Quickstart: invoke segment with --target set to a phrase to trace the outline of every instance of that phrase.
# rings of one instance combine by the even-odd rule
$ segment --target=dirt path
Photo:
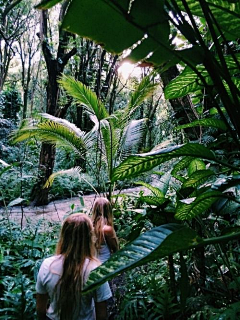
[[[47,205],[38,207],[34,206],[25,206],[27,207],[16,206],[9,208],[3,209],[5,208],[0,208],[0,217],[8,215],[12,221],[20,222],[21,220],[23,225],[25,224],[27,219],[29,219],[34,222],[36,222],[40,219],[45,218],[50,221],[57,222],[57,221],[62,222],[65,216],[73,211],[84,212],[89,212],[91,209],[96,198],[96,194],[87,195],[83,196],[84,203],[84,207],[81,205],[79,197],[74,197],[70,199],[66,199],[54,201],[51,202]],[[138,194],[140,190],[144,189],[141,187],[137,187],[135,188],[122,190],[121,193],[130,194]],[[73,209],[70,208],[73,207]]]

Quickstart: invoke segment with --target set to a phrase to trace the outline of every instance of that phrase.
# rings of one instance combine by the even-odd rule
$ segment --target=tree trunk
[[[57,56],[55,59],[53,56],[47,41],[47,28],[48,14],[47,10],[41,10],[41,31],[39,35],[41,40],[43,53],[47,67],[48,74],[47,95],[47,103],[46,112],[55,116],[61,117],[66,114],[66,109],[58,109],[57,104],[59,96],[59,85],[57,81],[64,69],[64,68],[71,57],[78,51],[74,47],[69,53],[65,53],[67,43],[69,42],[69,34],[60,29],[59,32],[59,42]],[[39,169],[38,180],[32,191],[31,197],[33,205],[44,205],[48,203],[48,198],[49,188],[42,189],[49,177],[53,172],[56,150],[54,145],[46,143],[43,143],[41,149],[39,161]],[[64,2],[60,14],[60,22],[63,17],[66,9],[66,2]]]

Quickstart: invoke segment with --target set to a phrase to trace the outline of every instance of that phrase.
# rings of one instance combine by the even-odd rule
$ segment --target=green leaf
[[[194,187],[195,188],[202,184],[203,183],[210,177],[215,175],[215,173],[213,171],[209,170],[199,170],[195,172],[193,172],[193,174],[183,183],[182,188]]]
[[[44,10],[52,8],[54,6],[59,3],[63,1],[64,0],[45,0],[41,1],[38,5],[35,6],[36,9],[44,9]]]
[[[80,167],[76,167],[74,168],[68,169],[59,171],[52,174],[50,176],[44,185],[43,188],[48,188],[52,185],[55,178],[59,176],[61,176],[66,174],[68,175],[72,174],[80,176],[79,175],[81,171],[81,168]]]
[[[175,164],[172,171],[171,172],[172,175],[175,176],[176,176],[178,172],[182,170],[187,168],[194,158],[192,157],[185,157],[183,158]]]
[[[104,47],[107,51],[118,54],[123,52],[123,50],[128,48],[144,37],[144,32],[132,24],[130,20],[126,19],[128,15],[129,1],[124,0],[115,5],[112,1],[108,0],[103,1],[99,0],[72,0],[63,22],[63,28],[68,31],[78,34],[83,37],[92,39],[97,43]]]
[[[91,290],[122,272],[147,263],[147,262],[152,261],[185,249],[192,245],[201,243],[202,239],[197,237],[196,232],[180,224],[168,224],[154,228],[142,235],[128,244],[122,249],[117,252],[107,261],[91,273],[83,292],[87,292]]]
[[[12,207],[16,205],[18,205],[24,202],[26,200],[23,198],[19,197],[11,201],[8,205],[8,207]]]
[[[157,196],[148,195],[150,196],[141,196],[140,199],[142,203],[145,203],[149,205],[157,206],[157,207],[162,205],[163,203],[167,201],[167,199],[163,197],[164,198],[155,197]]]
[[[240,32],[239,22],[240,14],[240,8],[239,1],[234,1],[214,0],[208,0],[207,2],[211,11],[217,22],[220,26],[227,37],[230,35],[234,36],[234,38],[238,37]],[[191,13],[196,16],[200,17],[204,16],[198,1],[192,0],[187,0]],[[178,0],[177,2],[182,11],[186,11],[181,1]]]
[[[145,264],[151,261],[158,260],[166,256],[179,252],[197,247],[234,240],[240,238],[240,232],[229,234],[223,236],[205,239],[198,237],[195,231],[181,224],[171,223],[173,224],[166,224],[152,229],[144,233],[111,256],[109,260],[104,263],[92,272],[83,290],[83,293],[87,293],[92,290],[96,289],[98,286],[123,272]]]
[[[164,198],[164,194],[163,193],[159,188],[154,187],[151,185],[142,181],[138,181],[136,182],[135,183],[135,184],[144,186],[145,187],[151,191],[155,197],[160,198]]]
[[[202,82],[199,78],[197,74],[189,67],[186,67],[181,74],[171,81],[169,83],[165,88],[164,90],[165,98],[168,99],[173,99],[185,96],[190,93],[194,92],[204,87]],[[213,83],[212,82],[208,74],[208,73],[202,65],[197,66],[198,70],[205,79],[205,80],[209,85]]]
[[[82,151],[88,147],[87,142],[89,138],[89,135],[82,131],[73,124],[66,120],[46,114],[40,114],[43,121],[39,123],[31,122],[31,120],[23,126],[18,130],[14,131],[11,135],[11,143],[17,143],[35,137],[41,141],[55,144],[60,147],[67,148],[73,150],[82,158]]]
[[[158,150],[143,154],[139,154],[131,156],[122,162],[113,172],[112,181],[121,180],[138,175],[141,173],[148,171],[157,166],[169,160],[183,156],[193,156],[205,159],[216,161],[214,153],[202,145],[198,144],[190,143],[183,145],[179,146],[175,146]]]
[[[190,123],[182,125],[176,127],[177,130],[199,126],[210,127],[219,129],[223,131],[227,131],[228,129],[224,121],[219,119],[208,118],[207,120],[206,118],[204,119],[196,120]]]
[[[189,164],[188,169],[188,174],[189,176],[195,172],[201,170],[205,170],[206,168],[206,167],[205,163],[201,160],[197,158],[193,159]]]
[[[59,81],[59,82],[67,92],[67,93],[75,99],[77,103],[84,106],[89,113],[95,115],[99,121],[102,119],[107,118],[109,115],[107,111],[104,106],[97,97],[95,93],[89,88],[79,81],[76,81],[73,77],[69,76],[63,75]]]
[[[175,218],[181,220],[189,220],[201,214],[204,214],[211,206],[211,205],[221,197],[224,197],[224,194],[220,192],[216,191],[208,191],[195,198],[189,199],[180,200],[177,205],[176,211]]]

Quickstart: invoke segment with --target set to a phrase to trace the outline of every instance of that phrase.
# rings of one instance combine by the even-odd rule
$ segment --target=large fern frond
[[[61,85],[67,92],[70,96],[74,98],[79,105],[83,105],[87,111],[91,114],[95,114],[98,119],[99,120],[103,119],[109,116],[107,111],[104,106],[93,91],[81,82],[80,81],[76,81],[73,77],[64,75],[63,74],[59,82]]]

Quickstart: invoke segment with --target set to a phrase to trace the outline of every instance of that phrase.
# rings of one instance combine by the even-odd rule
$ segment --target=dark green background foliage
[[[27,224],[21,229],[20,225],[9,221],[7,217],[0,219],[0,285],[1,289],[0,306],[0,319],[12,319],[19,320],[36,319],[35,303],[35,286],[37,273],[43,258],[53,254],[60,228],[59,224],[52,224],[42,220],[36,226],[29,220]]]

